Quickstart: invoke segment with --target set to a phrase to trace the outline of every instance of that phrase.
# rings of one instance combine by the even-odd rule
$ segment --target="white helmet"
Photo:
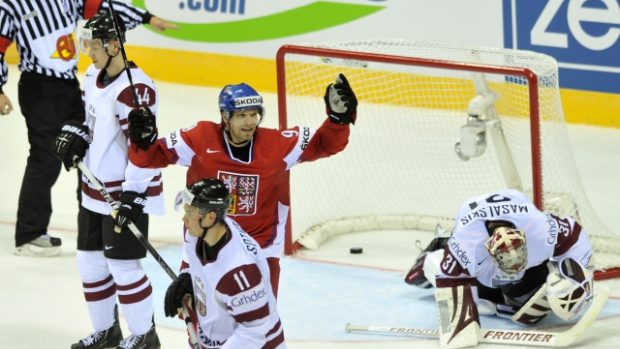
[[[505,226],[501,226],[494,229],[493,233],[489,239],[485,242],[485,246],[489,253],[494,259],[499,268],[508,276],[512,276],[522,272],[527,263],[527,251],[525,239],[525,235],[523,231]]]

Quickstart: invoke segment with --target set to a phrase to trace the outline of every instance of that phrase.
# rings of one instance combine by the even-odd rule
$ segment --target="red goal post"
[[[359,99],[358,124],[352,127],[350,143],[342,153],[313,163],[295,166],[290,172],[290,212],[285,238],[285,254],[290,255],[302,247],[315,248],[333,235],[366,230],[402,229],[432,230],[438,222],[451,229],[454,216],[461,203],[469,197],[493,190],[513,188],[527,192],[538,207],[557,214],[576,216],[588,233],[595,249],[597,278],[619,277],[620,257],[615,256],[620,247],[619,238],[605,226],[591,208],[579,177],[566,131],[559,93],[557,64],[552,57],[527,51],[441,44],[398,40],[378,40],[301,46],[288,44],[280,48],[276,56],[278,89],[279,128],[298,125],[318,127],[325,118],[322,96],[327,85],[341,72],[347,76]],[[472,119],[471,113],[481,114]]]

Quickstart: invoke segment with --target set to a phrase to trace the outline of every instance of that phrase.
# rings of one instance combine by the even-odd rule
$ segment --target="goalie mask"
[[[523,231],[517,229],[513,229],[505,226],[501,226],[494,229],[493,233],[489,239],[485,242],[485,246],[489,253],[494,259],[500,270],[510,277],[518,274],[523,271],[527,263],[527,250],[526,246],[525,235]]]
[[[261,122],[265,111],[263,104],[263,99],[261,95],[250,86],[244,83],[242,83],[235,85],[228,85],[223,88],[219,96],[219,107],[221,112],[223,112],[226,118],[230,119],[235,111],[236,112],[248,109],[258,109],[260,117],[259,123]]]

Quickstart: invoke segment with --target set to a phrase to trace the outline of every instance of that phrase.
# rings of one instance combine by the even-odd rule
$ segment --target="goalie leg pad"
[[[404,279],[406,283],[422,288],[428,288],[435,287],[435,280],[437,273],[439,270],[440,263],[443,257],[444,250],[442,248],[435,250],[422,252],[414,264],[406,274]]]
[[[436,276],[439,272],[441,260],[443,259],[444,251],[443,249],[439,250],[428,253],[424,261],[423,270],[425,277],[433,287],[436,287]]]
[[[462,284],[449,287],[440,287],[435,290],[435,297],[438,305],[439,321],[440,342],[441,348],[460,348],[478,345],[478,334],[480,327],[480,322],[477,307],[472,292],[472,284]]]
[[[413,285],[422,288],[430,288],[431,284],[429,280],[426,276],[424,270],[424,264],[428,253],[424,253],[419,256],[414,264],[406,274],[404,279],[407,284]]]
[[[538,322],[547,316],[551,311],[546,295],[548,285],[544,284],[530,297],[530,299],[524,304],[510,317],[512,321],[524,325],[532,325]],[[498,316],[502,316],[507,313],[501,314],[502,310],[507,309],[498,305]]]
[[[494,303],[486,299],[480,298],[476,301],[478,309],[479,315],[494,315],[496,314],[496,310],[497,304]]]

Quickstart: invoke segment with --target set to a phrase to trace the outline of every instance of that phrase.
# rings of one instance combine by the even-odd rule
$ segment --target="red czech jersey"
[[[233,199],[229,212],[248,234],[258,241],[262,248],[281,243],[281,237],[277,230],[284,225],[287,215],[281,213],[288,212],[288,205],[282,201],[285,188],[286,172],[297,163],[314,160],[336,154],[346,147],[350,131],[349,125],[337,125],[326,120],[319,129],[314,130],[308,127],[298,127],[282,130],[258,128],[250,145],[250,155],[248,161],[235,158],[221,125],[210,121],[202,121],[189,128],[178,130],[159,140],[146,151],[139,149],[135,145],[131,145],[130,156],[131,162],[140,167],[164,167],[170,164],[176,164],[188,166],[186,181],[190,184],[206,177],[215,177],[226,183]]]

